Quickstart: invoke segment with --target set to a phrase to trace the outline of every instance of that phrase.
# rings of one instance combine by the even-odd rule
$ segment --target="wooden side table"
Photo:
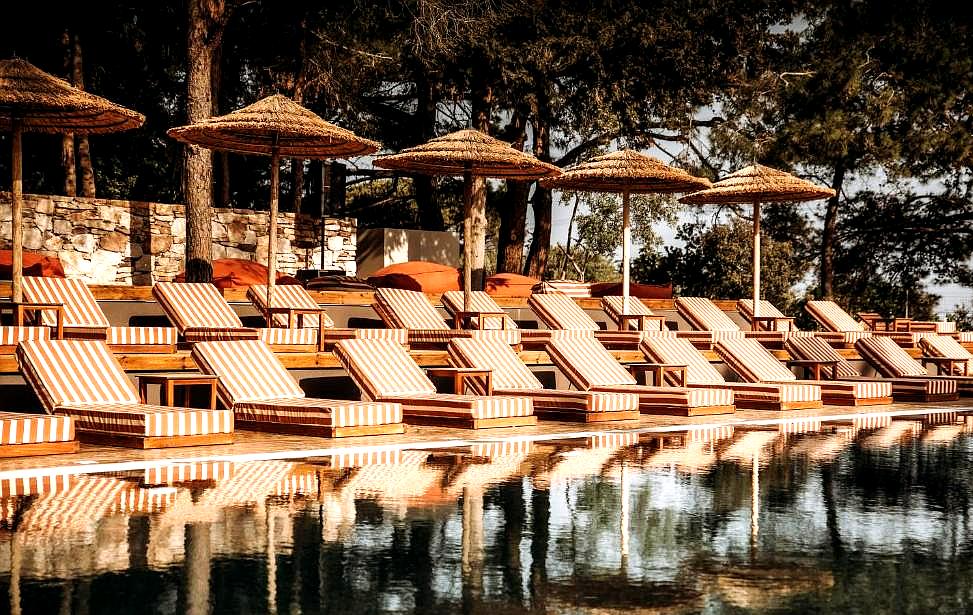
[[[779,331],[786,330],[781,328],[781,323],[788,324],[788,330],[793,329],[793,323],[795,319],[792,317],[768,316],[751,316],[751,330],[756,331]]]
[[[188,402],[188,392],[187,387],[194,386],[209,386],[209,409],[216,409],[218,376],[195,373],[169,373],[167,374],[145,374],[137,376],[139,395],[141,403],[146,403],[148,385],[160,385],[160,405],[173,407],[175,403],[175,387],[183,387],[183,406]]]
[[[931,363],[935,365],[937,370],[937,374],[942,375],[955,375],[954,370],[957,365],[960,369],[960,375],[964,376],[968,376],[969,363],[969,359],[961,359],[945,357],[924,356],[919,359],[924,367]]]
[[[507,317],[506,312],[458,311],[454,313],[454,327],[458,329],[466,328],[464,325],[469,321],[476,321],[478,329],[487,329],[487,323],[493,320],[498,322],[498,329],[507,329]]]
[[[837,379],[837,368],[839,361],[833,360],[798,359],[787,360],[787,366],[791,368],[795,366],[801,368],[804,372],[805,376],[810,373],[813,380],[821,380],[822,368],[829,368],[831,379]]]
[[[14,319],[14,324],[19,327],[24,327],[25,315],[29,313],[42,313],[48,311],[54,311],[56,319],[55,334],[54,339],[63,339],[64,305],[59,303],[43,303],[21,302],[4,301],[0,303],[0,313],[8,310],[12,311]]]
[[[630,323],[635,323],[635,330],[643,331],[647,331],[647,322],[653,321],[659,323],[659,330],[663,332],[666,328],[665,321],[665,316],[658,315],[636,314],[618,314],[618,328],[621,332],[632,328]]]
[[[485,378],[485,385],[486,395],[492,395],[493,391],[492,380],[492,370],[488,369],[447,367],[449,368],[426,368],[427,374],[434,377],[453,377],[453,392],[457,394],[462,394],[465,388],[466,379],[478,378]]]
[[[653,378],[652,382],[654,386],[666,386],[665,375],[670,373],[676,376],[678,382],[678,386],[685,386],[687,365],[683,364],[653,363],[631,363],[626,366],[632,374],[636,376],[640,373],[645,373],[652,374]]]

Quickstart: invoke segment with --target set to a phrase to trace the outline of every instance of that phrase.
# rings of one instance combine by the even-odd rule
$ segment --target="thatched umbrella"
[[[562,175],[542,180],[541,185],[546,188],[614,193],[620,193],[622,197],[623,225],[622,234],[622,292],[627,310],[630,285],[630,255],[631,241],[629,199],[631,194],[690,192],[706,188],[712,184],[706,179],[696,177],[680,169],[669,166],[654,158],[633,150],[622,150],[596,157],[591,160],[566,169]]]
[[[325,121],[311,111],[282,95],[272,95],[226,115],[208,118],[197,123],[170,129],[166,134],[179,141],[212,149],[247,154],[271,156],[271,177],[269,219],[267,305],[272,306],[272,295],[275,282],[276,264],[277,217],[279,194],[279,163],[281,158],[320,159],[349,157],[372,153],[380,149],[380,144]],[[270,327],[272,315],[268,312],[267,319]]]
[[[22,299],[23,239],[22,226],[22,134],[26,132],[100,134],[137,128],[144,123],[144,116],[107,100],[74,87],[19,58],[0,61],[0,129],[12,132],[12,224],[12,300],[19,303]]]
[[[474,197],[473,176],[525,180],[560,174],[560,169],[512,147],[477,130],[465,129],[432,139],[424,144],[407,149],[397,154],[380,156],[375,159],[374,164],[379,167],[427,175],[460,176],[464,177],[464,311],[469,309],[472,279],[471,258],[472,209]]]
[[[811,201],[834,196],[836,191],[828,188],[821,187],[782,171],[757,164],[740,169],[714,184],[710,188],[687,195],[679,199],[681,203],[694,204],[753,204],[753,316],[759,318],[760,294],[760,203],[793,202]],[[757,321],[754,317],[752,327],[757,329]]]

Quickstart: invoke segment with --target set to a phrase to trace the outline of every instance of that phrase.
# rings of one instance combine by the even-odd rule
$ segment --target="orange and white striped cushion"
[[[431,305],[425,295],[421,292],[401,289],[380,288],[375,291],[375,299],[380,309],[376,310],[384,318],[390,319],[385,323],[391,328],[403,328],[413,330],[445,330],[449,328],[435,307]]]
[[[175,328],[169,327],[153,327],[108,327],[107,332],[107,344],[112,345],[161,345],[172,346],[176,344],[177,338],[177,332]]]
[[[717,343],[714,348],[717,354],[738,374],[745,380],[751,382],[782,382],[798,380],[795,375],[758,342],[752,339],[737,339],[735,340],[724,340]]]
[[[536,294],[562,294],[570,297],[583,298],[590,298],[592,295],[591,283],[571,280],[548,280],[540,284],[535,286],[538,290],[532,290]]]
[[[892,396],[892,385],[891,381],[875,380],[859,380],[855,381],[815,381],[821,388],[824,395],[840,395],[855,399],[865,399],[886,398]],[[813,382],[811,381],[798,381],[802,382]]]
[[[191,342],[217,341],[236,340],[250,340],[259,339],[260,335],[257,329],[244,327],[236,328],[216,328],[207,327],[203,328],[189,328],[182,331],[186,341]]]
[[[494,301],[493,297],[484,291],[471,291],[469,310],[464,310],[464,291],[445,291],[441,297],[442,305],[451,315],[463,311],[468,311],[482,313],[496,313],[505,311]],[[494,318],[485,320],[485,328],[490,329],[500,328],[500,322]],[[508,316],[504,316],[504,328],[513,329],[517,328],[515,321]],[[479,328],[479,324],[475,318],[470,321],[471,328]]]
[[[593,338],[573,336],[554,335],[547,347],[550,358],[575,386],[583,390],[599,387],[621,385],[634,385],[638,382],[633,375],[618,363],[614,357],[600,342]]]
[[[60,493],[68,489],[76,479],[76,475],[67,473],[62,469],[47,469],[42,474],[26,473],[21,475],[15,474],[7,478],[0,480],[0,498]],[[0,519],[10,520],[13,515],[0,514]],[[69,417],[53,417],[65,421]]]
[[[830,361],[837,361],[837,377],[842,378],[857,378],[863,376],[858,370],[829,344],[822,339],[814,337],[791,337],[785,343],[785,348],[794,358],[805,360]],[[830,378],[830,370],[822,370],[822,377]]]
[[[0,346],[15,346],[21,342],[28,340],[44,340],[49,338],[49,329],[46,327],[28,327],[6,326],[0,326]]]
[[[709,299],[701,297],[678,297],[674,301],[678,313],[695,329],[709,331],[740,331],[739,326],[733,321],[718,307]]]
[[[678,365],[686,365],[686,385],[711,384],[719,385],[725,384],[725,380],[716,368],[686,339],[666,337],[644,338],[639,349],[653,362]]]
[[[973,344],[973,331],[961,331],[957,333],[957,340],[961,343],[968,343]]]
[[[691,388],[637,385],[617,385],[609,387],[594,387],[598,389],[609,389],[613,391],[633,393],[638,395],[640,404],[650,410],[655,406],[670,406],[694,408],[716,406],[730,406],[734,404],[734,393],[728,388]]]
[[[325,330],[325,345],[330,346],[342,339],[380,339],[389,340],[404,346],[408,344],[408,331],[404,329],[367,329],[335,328]]]
[[[402,405],[394,402],[367,402],[334,400],[300,397],[288,397],[287,398],[247,401],[235,404],[233,408],[236,419],[241,421],[315,425],[338,427],[369,426],[402,423]]]
[[[873,365],[884,377],[925,377],[929,374],[924,366],[914,359],[891,338],[874,336],[858,340],[856,348],[864,359]]]
[[[72,441],[74,437],[74,423],[70,417],[8,412],[0,412],[0,446],[13,445]]]
[[[822,400],[822,390],[818,383],[810,383],[806,381],[797,381],[784,383],[748,383],[732,382],[719,385],[731,389],[734,393],[738,405],[747,400],[776,403],[811,402]]]
[[[55,409],[55,413],[72,417],[78,430],[118,433],[149,437],[174,437],[233,432],[233,412],[228,410],[191,409],[139,404],[74,404],[59,406]]]
[[[736,305],[736,308],[739,314],[748,322],[752,322],[753,318],[753,299],[739,299]],[[787,317],[768,300],[760,300],[760,312],[761,316],[770,316],[780,318]],[[802,334],[813,335],[813,332],[802,332],[795,326],[793,322],[783,321],[778,324],[779,331],[786,331],[790,333],[798,333]]]
[[[967,374],[973,374],[973,370],[969,370],[973,365],[973,355],[957,341],[953,337],[937,335],[935,336],[927,336],[919,341],[928,356],[949,358],[967,362]],[[955,373],[961,373],[959,366],[954,366]]]
[[[242,329],[243,325],[239,317],[225,300],[216,286],[208,283],[185,283],[159,282],[154,285],[152,291],[160,306],[180,332],[184,332],[188,329]]]
[[[292,284],[275,285],[272,299],[274,307],[296,309],[320,309],[320,305],[314,300],[303,286]],[[248,289],[246,295],[253,305],[262,313],[267,309],[267,285],[263,285],[251,285]],[[301,319],[304,328],[318,329],[319,325],[318,315],[304,314]],[[289,327],[287,314],[275,314],[272,319],[275,327]],[[325,328],[330,328],[335,326],[334,322],[327,314],[322,312]]]
[[[318,340],[318,330],[307,328],[262,328],[257,330],[259,340],[269,345],[289,345],[312,346],[317,344]]]
[[[77,279],[27,276],[23,278],[23,294],[27,302],[63,304],[63,327],[74,327],[107,328],[110,323],[85,283]],[[52,312],[46,311],[41,314],[41,323],[47,326],[56,326],[56,315]]]
[[[533,416],[533,405],[530,397],[509,395],[487,397],[436,393],[410,395],[398,398],[402,404],[405,414],[439,416],[445,411],[453,410],[468,413],[472,419],[485,419]]]
[[[520,359],[516,352],[501,340],[454,339],[449,345],[448,352],[451,360],[456,366],[492,370],[492,383],[494,390],[529,390],[544,389],[543,385],[532,372]]]
[[[336,342],[334,353],[361,389],[367,399],[380,399],[399,396],[426,395],[435,395],[436,390],[434,385],[401,345],[387,340],[374,340],[355,339]]]
[[[204,342],[193,345],[192,356],[203,372],[219,377],[218,392],[225,405],[232,406],[244,402],[271,399],[305,397],[304,392],[265,343],[256,340]]]
[[[419,344],[434,345],[445,345],[455,338],[467,338],[472,337],[473,331],[469,330],[455,329],[407,329],[407,335],[408,343],[411,345]],[[495,333],[491,329],[482,333]],[[498,334],[504,332],[497,330]]]
[[[43,340],[21,342],[17,352],[18,362],[25,378],[37,394],[45,410],[50,413],[59,406],[85,404],[138,404],[139,400],[136,389],[104,341],[86,340]]]
[[[866,331],[864,325],[853,318],[833,301],[816,300],[818,301],[807,301],[805,308],[823,327],[830,331],[849,332],[861,332]]]
[[[149,486],[166,485],[206,481],[217,481],[226,479],[231,475],[233,464],[228,461],[200,461],[202,462],[182,463],[145,468],[142,483]]]
[[[532,294],[528,299],[528,305],[541,322],[550,329],[559,330],[577,330],[594,331],[599,329],[597,323],[569,296],[557,293],[549,294]]]

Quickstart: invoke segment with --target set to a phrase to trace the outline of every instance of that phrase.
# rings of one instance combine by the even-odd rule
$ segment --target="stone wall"
[[[182,270],[185,247],[185,214],[184,205],[60,196],[25,195],[24,220],[24,250],[59,256],[67,275],[95,284],[145,285],[170,280]],[[215,208],[213,216],[213,258],[239,258],[267,262],[269,213],[250,210]],[[320,221],[302,214],[280,213],[278,217],[278,270],[292,275],[299,269],[320,267]],[[356,220],[327,218],[325,222],[325,268],[341,269],[351,276],[356,273]],[[11,249],[10,192],[0,192],[0,249]]]

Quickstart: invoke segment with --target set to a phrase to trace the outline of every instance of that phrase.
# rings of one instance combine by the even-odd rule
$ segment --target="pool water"
[[[23,613],[601,613],[960,613],[973,611],[973,417],[949,413],[918,419],[880,419],[825,425],[805,421],[757,430],[724,428],[662,434],[613,434],[577,440],[499,443],[445,449],[246,463],[206,462],[109,475],[49,476],[5,485],[0,510],[0,612]]]

